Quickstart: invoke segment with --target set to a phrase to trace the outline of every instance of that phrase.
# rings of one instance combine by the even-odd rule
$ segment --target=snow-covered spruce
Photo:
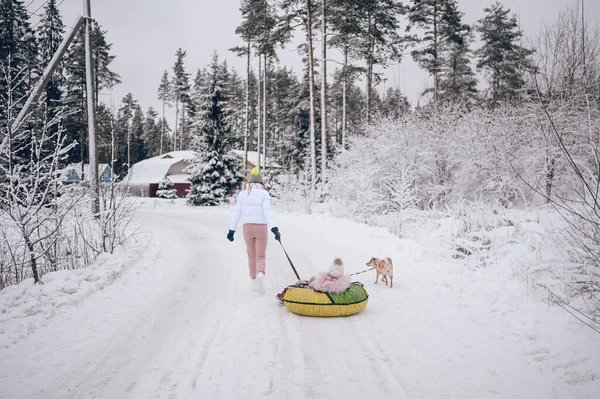
[[[204,206],[214,206],[224,203],[228,197],[230,197],[239,186],[243,178],[242,174],[235,158],[226,154],[221,154],[216,151],[212,151],[203,156],[202,155],[187,169],[191,175],[192,186],[187,197],[189,205]]]
[[[173,199],[177,198],[177,192],[173,187],[174,185],[171,180],[167,177],[165,177],[159,184],[158,188],[157,193],[156,192],[157,197],[167,199]]]

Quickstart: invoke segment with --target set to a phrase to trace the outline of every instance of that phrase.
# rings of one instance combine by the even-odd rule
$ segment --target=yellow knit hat
[[[257,166],[252,169],[250,179],[250,183],[261,183],[262,181],[262,177],[260,173],[260,170],[258,166]]]

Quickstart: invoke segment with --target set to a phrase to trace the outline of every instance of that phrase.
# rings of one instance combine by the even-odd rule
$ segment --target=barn
[[[138,162],[132,166],[129,172],[120,183],[129,187],[133,195],[144,197],[156,197],[159,183],[167,176],[174,184],[174,188],[177,192],[177,196],[181,198],[186,196],[191,186],[189,179],[190,175],[184,171],[192,162],[192,161],[198,154],[193,151],[175,151],[164,154]]]

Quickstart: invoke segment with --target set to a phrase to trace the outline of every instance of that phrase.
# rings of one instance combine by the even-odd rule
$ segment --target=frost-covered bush
[[[372,127],[366,137],[356,137],[351,140],[350,149],[339,154],[335,162],[335,167],[328,178],[328,193],[332,202],[336,204],[335,211],[341,216],[350,216],[361,221],[367,221],[375,215],[383,215],[400,212],[415,205],[417,201],[417,192],[416,179],[420,170],[423,166],[423,159],[417,151],[417,146],[412,145],[420,139],[414,135],[414,131],[400,127],[390,120],[383,120]]]
[[[174,184],[172,182],[168,177],[165,177],[160,183],[159,181],[158,189],[156,194],[158,198],[169,199],[173,199],[177,198],[177,190],[173,189]]]
[[[544,194],[556,195],[570,192],[573,173],[568,170],[564,157],[551,155],[558,152],[558,144],[549,140],[545,133],[546,126],[539,124],[538,115],[524,106],[519,108],[499,107],[493,110],[466,110],[459,108],[441,108],[435,113],[431,110],[420,111],[402,120],[381,120],[368,127],[365,136],[350,138],[348,150],[343,151],[337,156],[328,180],[328,192],[345,214],[364,220],[376,215],[401,212],[409,208],[431,209],[465,200],[500,204],[505,207],[526,204],[543,199]]]
[[[286,211],[299,212],[304,212],[308,214],[312,214],[318,201],[318,193],[311,190],[311,184],[305,176],[283,175],[273,182],[270,191],[271,196],[274,198],[274,204]]]
[[[45,274],[53,271],[77,269],[91,265],[102,252],[112,253],[118,248],[127,246],[139,227],[135,222],[136,200],[128,196],[126,189],[112,184],[101,187],[100,198],[100,215],[93,215],[91,211],[91,200],[87,188],[77,185],[65,187],[55,209],[41,209],[39,218],[46,219],[46,223],[39,223],[36,229],[30,232],[28,240],[32,245],[28,246],[23,238],[23,232],[5,212],[0,211],[0,289],[13,284],[17,284],[26,279],[34,277],[31,267],[31,262],[34,258],[38,277],[42,281]],[[57,219],[51,218],[52,212],[61,217]]]

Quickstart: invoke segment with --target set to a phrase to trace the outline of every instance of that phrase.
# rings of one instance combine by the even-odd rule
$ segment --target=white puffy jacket
[[[230,230],[235,230],[241,217],[244,224],[268,224],[270,228],[277,227],[271,206],[271,198],[268,192],[259,184],[251,184],[250,190],[246,189],[238,194],[236,206],[233,218],[230,226]]]

